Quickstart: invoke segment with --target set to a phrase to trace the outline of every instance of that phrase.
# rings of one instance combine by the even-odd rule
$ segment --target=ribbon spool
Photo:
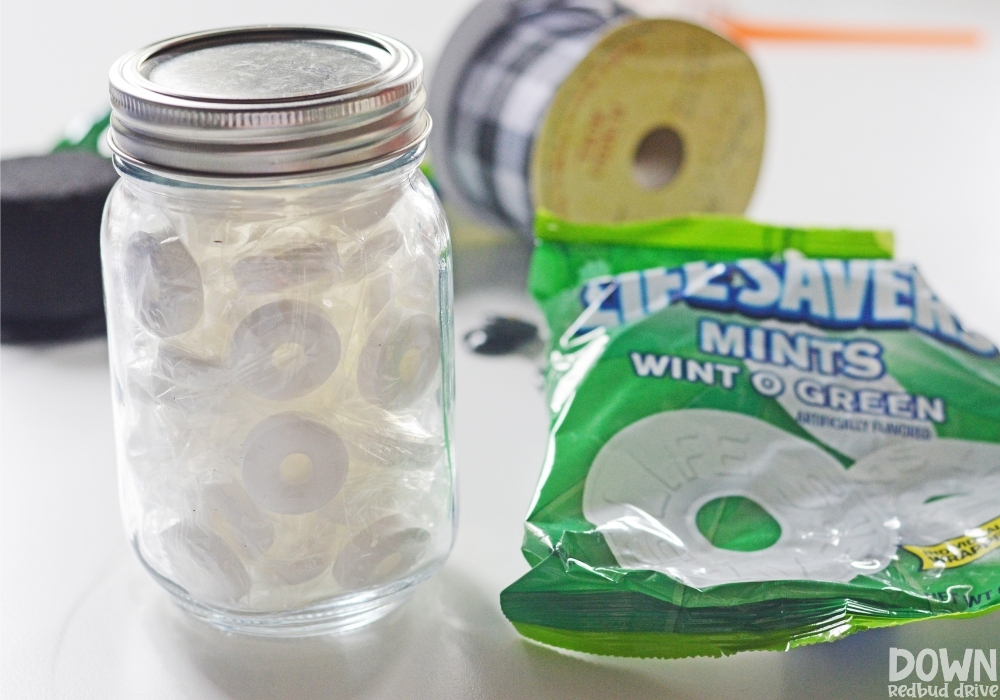
[[[466,17],[448,42],[429,92],[429,108],[437,125],[429,146],[444,198],[483,220],[531,234],[535,210],[542,207],[565,219],[593,223],[663,218],[694,213],[740,214],[744,211],[753,192],[763,152],[765,117],[763,89],[751,59],[732,43],[702,27],[676,20],[640,18],[611,0],[566,0],[547,2],[485,0]]]

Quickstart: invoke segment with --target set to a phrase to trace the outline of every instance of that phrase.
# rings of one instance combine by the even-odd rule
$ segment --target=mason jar
[[[388,612],[442,565],[454,541],[454,507],[451,417],[454,392],[450,242],[441,206],[419,167],[429,129],[420,56],[399,41],[375,34],[334,29],[257,27],[206,32],[167,40],[122,57],[110,70],[112,117],[109,141],[121,179],[107,199],[102,232],[102,252],[122,511],[127,535],[147,571],[189,612],[224,629],[267,635],[305,635],[363,624]]]

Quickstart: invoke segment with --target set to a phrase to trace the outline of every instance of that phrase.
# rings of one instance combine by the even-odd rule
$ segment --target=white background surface
[[[888,648],[1000,647],[999,616],[913,625],[786,653],[748,653],[722,660],[640,661],[565,655],[521,641],[499,612],[498,592],[528,570],[519,552],[522,519],[539,472],[547,422],[537,365],[522,356],[489,360],[458,349],[457,451],[461,516],[457,545],[446,567],[400,612],[357,635],[288,642],[237,639],[185,621],[135,562],[125,543],[118,517],[106,348],[100,340],[52,347],[4,347],[0,359],[0,689],[4,698],[335,698],[340,697],[887,698]],[[711,7],[743,18],[897,26],[978,27],[986,41],[976,49],[932,49],[756,43],[749,47],[764,81],[770,116],[764,166],[749,215],[780,223],[882,226],[896,230],[899,255],[918,261],[928,279],[970,325],[1000,340],[1000,60],[1000,3],[901,1],[897,2],[786,3],[715,3]],[[426,54],[430,65],[469,0],[427,0],[209,3],[181,0],[168,3],[22,1],[4,3],[2,30],[2,151],[5,157],[45,149],[74,115],[103,105],[107,67],[120,53],[165,36],[225,24],[308,22],[362,27],[398,36]],[[497,311],[538,318],[521,289],[525,249],[501,237],[485,236],[457,226],[457,338]]]

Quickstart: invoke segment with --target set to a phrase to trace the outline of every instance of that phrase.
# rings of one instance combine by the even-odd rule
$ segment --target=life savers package
[[[551,336],[546,383],[552,424],[541,479],[527,518],[523,552],[533,569],[501,594],[502,610],[522,635],[547,644],[593,653],[653,657],[716,656],[752,649],[781,650],[842,637],[856,631],[938,617],[979,615],[1000,606],[1000,359],[996,345],[964,325],[910,263],[892,260],[892,235],[884,232],[789,229],[712,216],[612,226],[563,223],[542,213],[529,284],[549,323]]]

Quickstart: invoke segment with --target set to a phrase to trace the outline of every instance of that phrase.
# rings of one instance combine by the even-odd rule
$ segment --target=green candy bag
[[[552,333],[546,383],[551,416],[549,443],[538,488],[528,514],[523,552],[533,569],[501,593],[501,609],[522,635],[547,644],[590,653],[647,657],[719,656],[745,650],[780,650],[840,638],[856,631],[945,616],[981,615],[1000,606],[1000,357],[994,343],[963,326],[912,265],[892,260],[892,236],[887,232],[784,228],[713,216],[617,225],[570,224],[541,212],[535,225],[539,238],[530,273],[529,289],[543,309]]]

